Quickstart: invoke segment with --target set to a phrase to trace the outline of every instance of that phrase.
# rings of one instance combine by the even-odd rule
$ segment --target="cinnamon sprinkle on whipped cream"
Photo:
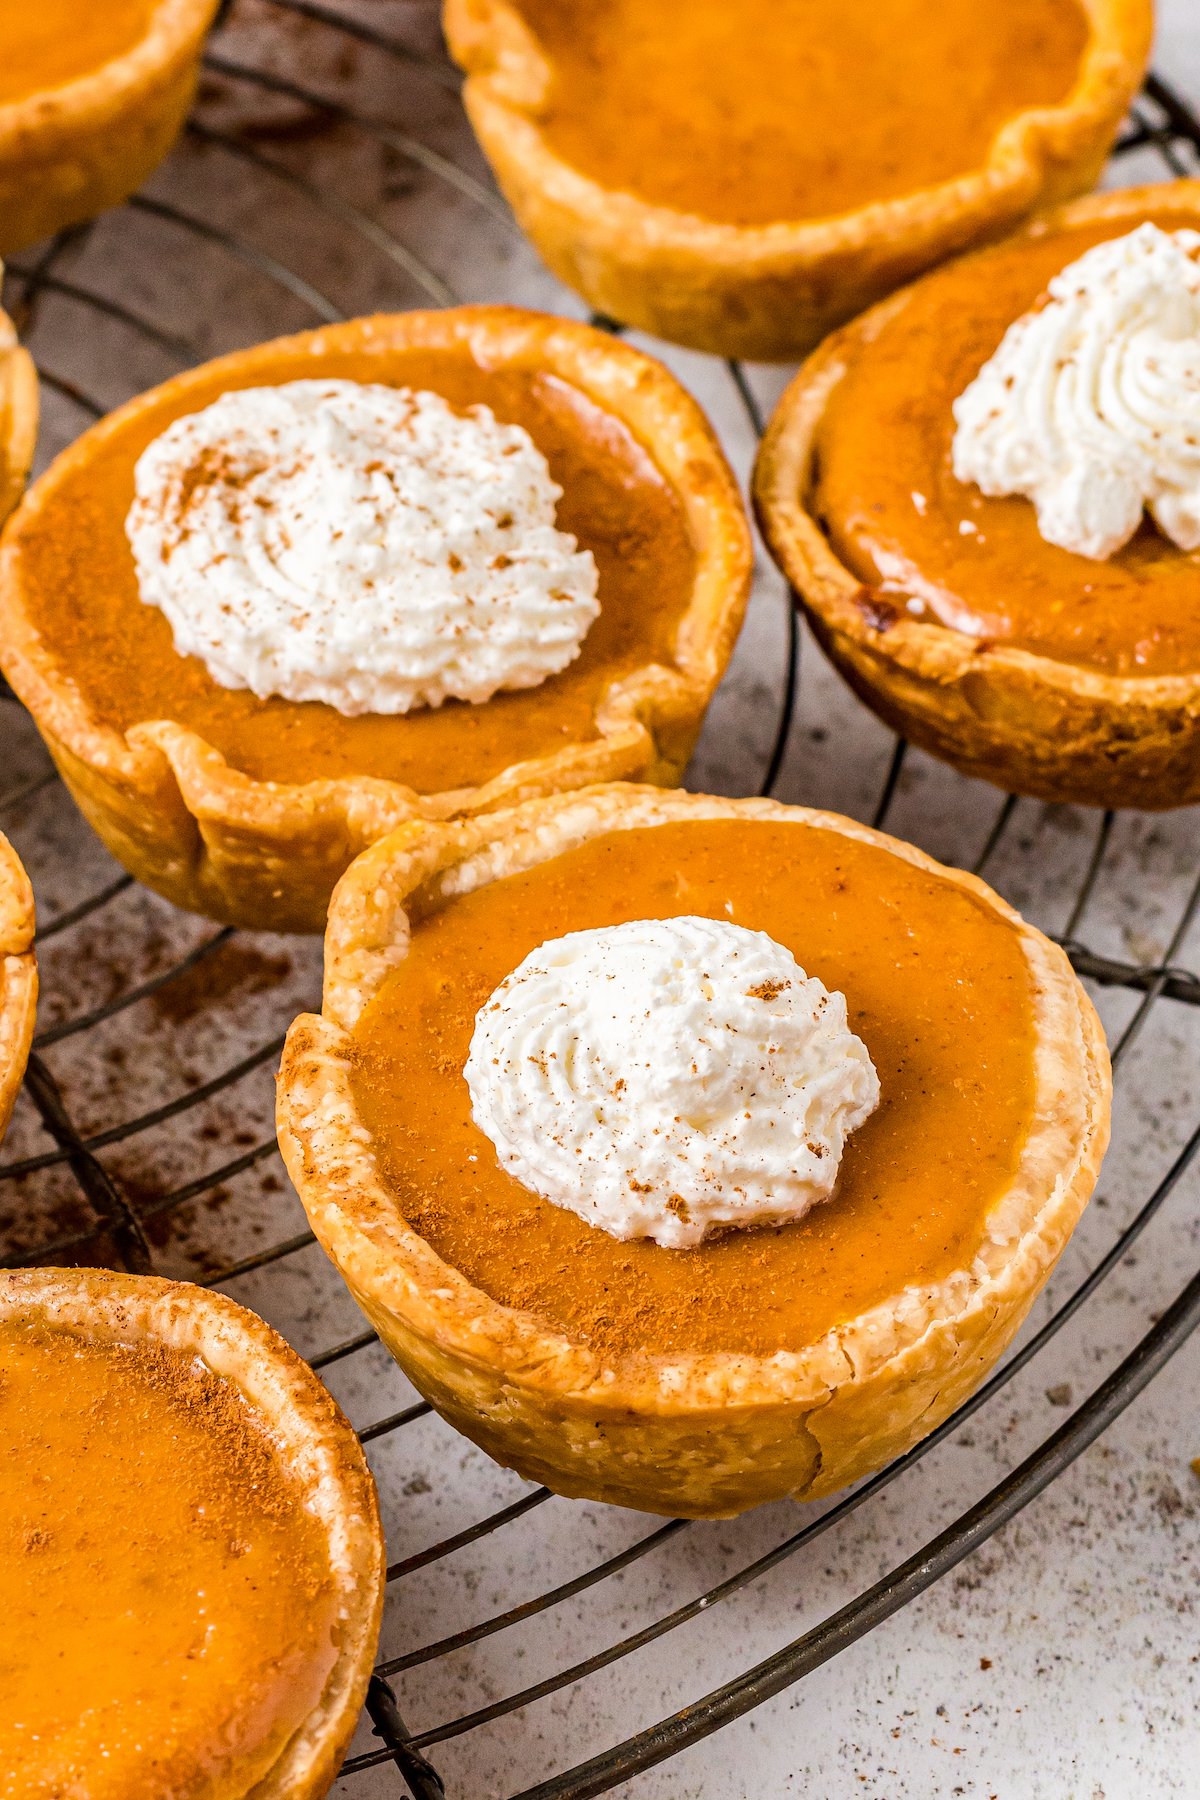
[[[1061,271],[1049,284],[1047,301],[1017,320],[954,406],[953,473],[961,483],[974,483],[988,496],[1023,495],[1034,503],[1043,540],[1096,561],[1109,558],[1134,535],[1147,508],[1164,535],[1186,552],[1200,547],[1200,234],[1193,230],[1166,232],[1148,222],[1120,237],[1096,245]]]
[[[176,420],[144,450],[135,468],[135,498],[125,523],[142,600],[165,613],[179,654],[200,656],[218,685],[296,701],[321,701],[346,714],[402,714],[455,699],[481,704],[499,691],[534,687],[572,663],[599,612],[595,560],[554,524],[559,489],[540,450],[522,427],[500,423],[485,405],[458,413],[437,393],[344,380],[304,380],[229,392],[201,411]]]
[[[575,932],[540,945],[501,983],[477,1015],[465,1071],[475,1123],[494,1145],[501,1166],[529,1189],[621,1240],[649,1237],[669,1249],[695,1246],[715,1230],[795,1221],[833,1192],[846,1138],[879,1103],[879,1080],[865,1044],[848,1028],[845,998],[806,974],[786,948],[767,935],[723,920],[684,916]]]

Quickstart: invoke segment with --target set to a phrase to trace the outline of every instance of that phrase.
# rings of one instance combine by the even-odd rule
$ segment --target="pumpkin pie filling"
[[[0,11],[5,52],[0,64],[0,105],[59,86],[92,72],[134,48],[145,37],[153,11],[151,0],[103,0],[103,4],[79,5],[76,0],[47,0],[36,6],[23,5],[19,0],[6,0]]]
[[[1098,220],[1016,240],[946,268],[910,289],[873,331],[864,334],[826,408],[818,436],[813,506],[839,558],[888,608],[890,594],[906,616],[944,624],[974,637],[1112,675],[1167,676],[1200,671],[1200,554],[1181,552],[1146,519],[1130,542],[1105,561],[1091,560],[1051,545],[1041,536],[1034,506],[1022,496],[989,497],[955,479],[951,466],[955,401],[995,351],[1009,325],[1036,304],[1052,277],[1094,245],[1131,230],[1130,218]],[[1200,224],[1200,213],[1180,208],[1146,215],[1167,231]]]
[[[1078,0],[1015,0],[988,8],[963,0],[930,8],[923,0],[751,0],[693,0],[687,7],[633,0],[567,5],[560,0],[519,0],[518,11],[540,43],[552,70],[538,121],[549,145],[564,161],[603,186],[673,210],[743,227],[826,217],[950,180],[982,165],[998,129],[1024,108],[1061,103],[1073,88],[1090,34]]]
[[[815,1343],[831,1328],[908,1287],[970,1264],[992,1204],[1011,1182],[1032,1119],[1034,1031],[1031,979],[1018,935],[969,893],[869,843],[823,829],[763,821],[709,820],[611,832],[450,902],[416,923],[406,959],[392,971],[353,1029],[351,1079],[355,1101],[400,1212],[440,1256],[496,1301],[531,1313],[603,1355],[738,1351],[762,1356]],[[880,1076],[881,1104],[848,1141],[834,1196],[793,1225],[727,1233],[684,1251],[615,1239],[527,1190],[500,1167],[492,1144],[473,1123],[463,1070],[478,1008],[532,947],[571,931],[678,914],[711,917],[766,931],[849,1004],[849,1026],[864,1040]]]
[[[681,501],[629,429],[568,382],[549,373],[481,368],[464,352],[390,347],[369,361],[342,351],[322,356],[321,376],[433,390],[459,409],[484,402],[501,421],[526,428],[563,490],[556,522],[597,559],[601,610],[575,662],[534,689],[497,695],[481,706],[453,700],[403,716],[347,715],[321,703],[266,699],[217,685],[199,659],[177,654],[165,616],[139,601],[135,571],[125,532],[137,457],[175,417],[199,410],[232,387],[262,384],[261,371],[232,381],[227,373],[136,416],[107,443],[104,456],[74,466],[21,536],[22,574],[30,617],[50,655],[82,692],[99,721],[120,732],[142,721],[169,719],[190,728],[251,779],[295,782],[359,774],[400,781],[423,794],[482,783],[519,761],[596,738],[596,707],[608,685],[634,669],[672,658],[675,632],[691,593],[696,559]],[[281,383],[313,375],[312,359],[298,351],[272,365],[270,378]]]
[[[336,1599],[321,1530],[271,1436],[235,1385],[183,1351],[163,1344],[98,1342],[50,1323],[10,1317],[0,1328],[0,1574],[6,1625],[0,1641],[0,1764],[14,1792],[31,1795],[87,1792],[90,1800],[118,1800],[145,1789],[149,1765],[155,1793],[240,1797],[268,1772],[320,1699],[336,1656]]]

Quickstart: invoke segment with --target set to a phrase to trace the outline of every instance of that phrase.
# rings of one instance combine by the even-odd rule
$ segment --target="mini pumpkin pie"
[[[0,310],[0,525],[16,505],[23,491],[35,450],[39,413],[36,372],[28,352],[19,344],[12,321]]]
[[[748,526],[734,479],[698,406],[659,363],[583,325],[497,306],[359,320],[240,352],[174,379],[102,421],[56,461],[9,523],[0,571],[0,659],[89,821],[136,876],[178,903],[239,924],[319,930],[334,882],[358,850],[410,816],[451,817],[614,776],[677,782],[743,618],[751,564]]]
[[[86,1794],[90,1800],[124,1800],[131,1795],[203,1795],[209,1800],[304,1800],[327,1793],[356,1722],[370,1673],[383,1597],[383,1552],[374,1487],[358,1441],[316,1377],[264,1323],[223,1296],[184,1284],[99,1271],[47,1269],[0,1276],[0,1406],[5,1454],[0,1464],[0,1565],[6,1617],[0,1649],[0,1760],[13,1795]]]
[[[23,866],[7,839],[0,833],[0,1139],[6,1130],[25,1070],[34,1028],[38,981],[34,947],[34,902],[31,887]]]
[[[685,7],[652,0],[445,0],[444,21],[451,52],[467,73],[465,103],[477,136],[521,225],[552,270],[602,312],[672,340],[729,356],[788,361],[808,351],[827,331],[943,257],[995,235],[1046,204],[1091,186],[1144,69],[1153,24],[1149,0],[1010,0],[1000,7],[955,0],[932,8],[920,0],[696,0]]]
[[[192,100],[204,37],[217,11],[218,0],[109,0],[81,6],[74,0],[46,0],[38,6],[22,6],[7,0],[0,25],[0,252],[12,251],[117,204],[144,180],[172,146]]]
[[[1047,800],[1163,809],[1200,800],[1200,235],[1200,183],[1183,181],[1082,200],[1043,218],[1018,236],[929,275],[830,338],[793,379],[770,425],[755,474],[755,500],[769,547],[795,589],[823,646],[858,694],[895,728],[966,772]]]
[[[447,1419],[499,1460],[558,1491],[673,1515],[726,1516],[764,1500],[827,1495],[913,1445],[969,1393],[1013,1336],[1087,1202],[1107,1140],[1111,1075],[1099,1021],[1063,954],[978,880],[846,818],[781,805],[612,785],[461,823],[406,825],[364,854],[343,877],[330,910],[323,1010],[292,1025],[280,1073],[278,1123],[284,1158],[318,1237],[407,1374]]]

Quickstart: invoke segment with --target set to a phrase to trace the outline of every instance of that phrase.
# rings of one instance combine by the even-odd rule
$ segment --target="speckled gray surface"
[[[931,1592],[796,1688],[623,1789],[638,1800],[935,1799],[1102,1800],[1200,1794],[1200,1575],[1198,1345],[1192,1342],[1104,1437],[1023,1514]],[[911,1552],[986,1490],[1061,1421],[1143,1333],[1197,1265],[1197,1169],[1081,1315],[981,1415],[861,1511],[762,1579],[651,1647],[432,1751],[453,1800],[509,1795],[653,1722],[786,1643]],[[188,1093],[271,1040],[318,990],[317,946],[241,934],[150,998],[45,1049],[79,1124],[92,1132]],[[466,298],[505,298],[577,312],[502,218],[372,136],[337,123],[316,131],[304,109],[229,80],[209,82],[200,115],[216,131],[250,131],[255,153],[360,205]],[[623,1637],[715,1584],[793,1532],[815,1510],[778,1505],[732,1523],[694,1526],[576,1598],[396,1677],[408,1725],[419,1732],[495,1702]],[[103,1150],[106,1163],[144,1211],[211,1168],[248,1164],[193,1207],[165,1207],[149,1227],[161,1271],[206,1276],[304,1229],[271,1144],[271,1054],[231,1087]],[[310,304],[161,215],[126,210],[103,221],[54,270],[185,338],[192,359],[312,321]],[[392,1584],[382,1652],[399,1657],[563,1583],[646,1535],[639,1516],[551,1499],[478,1542]],[[344,312],[421,303],[412,275],[281,178],[194,137],[149,184],[158,201],[213,219],[302,275]],[[1160,1000],[1120,1070],[1114,1144],[1097,1196],[1034,1319],[1044,1318],[1103,1253],[1170,1164],[1200,1115],[1200,1009]],[[450,90],[317,24],[285,23],[269,0],[239,0],[219,53],[338,95],[487,180]],[[1200,831],[1196,813],[1117,819],[1078,937],[1124,961],[1200,966],[1200,925],[1171,942],[1196,876]],[[213,929],[134,889],[45,943],[42,1030],[102,1007],[209,939]],[[428,1416],[373,1442],[392,1559],[407,1558],[520,1497],[525,1487]],[[117,875],[53,781],[29,723],[5,706],[2,821],[31,867],[45,923]],[[891,757],[891,738],[849,697],[806,641],[800,706],[777,794],[868,815]],[[704,735],[690,783],[736,793],[758,785],[782,688],[786,612],[780,582],[762,567],[745,636]],[[989,878],[1042,925],[1061,932],[1096,839],[1096,816],[1021,802],[988,865]],[[42,365],[107,406],[170,372],[177,359],[66,295],[43,294],[32,335]],[[311,1355],[357,1332],[358,1316],[318,1252],[308,1247],[227,1283]],[[1000,797],[914,754],[905,764],[888,824],[946,859],[972,862],[986,840]],[[54,1167],[0,1187],[3,1247],[32,1246],[88,1226],[70,1178]],[[412,1391],[376,1347],[332,1364],[328,1382],[362,1427],[408,1405]],[[753,430],[728,370],[698,355],[660,351],[708,407],[742,475],[753,453]],[[1200,97],[1200,16],[1194,0],[1166,4],[1157,67],[1185,91]],[[344,0],[344,8],[419,47],[437,43],[428,0]],[[76,401],[47,389],[43,461],[85,422]],[[405,1791],[394,1769],[342,1778],[338,1795],[373,1800]],[[22,1100],[5,1158],[37,1155],[48,1147],[31,1105]],[[1099,1001],[1114,1038],[1134,1011],[1130,995],[1108,990]],[[751,371],[759,403],[769,407],[787,372]],[[1148,151],[1122,165],[1122,180],[1159,173]]]

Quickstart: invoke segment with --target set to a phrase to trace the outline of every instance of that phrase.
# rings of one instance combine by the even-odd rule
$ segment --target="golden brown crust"
[[[375,1654],[385,1585],[385,1558],[375,1487],[360,1445],[332,1398],[306,1364],[263,1321],[222,1294],[184,1283],[99,1270],[50,1268],[0,1274],[0,1319],[36,1319],[100,1342],[164,1344],[201,1360],[216,1373],[235,1384],[267,1425],[287,1469],[305,1493],[307,1510],[321,1524],[338,1603],[338,1656],[318,1706],[288,1744],[273,1769],[253,1788],[254,1800],[318,1800],[332,1784],[359,1715]]]
[[[695,577],[671,666],[647,665],[608,685],[597,708],[598,738],[515,764],[481,786],[422,795],[396,782],[364,777],[318,780],[296,786],[252,780],[236,771],[196,733],[172,721],[145,721],[122,735],[100,722],[44,648],[23,601],[19,545],[11,540],[0,563],[0,659],[11,684],[32,713],[78,805],[114,855],[141,880],[181,905],[236,924],[287,930],[321,930],[332,886],[355,854],[409,817],[435,819],[490,810],[543,794],[617,778],[678,782],[739,630],[749,589],[752,551],[742,501],[720,447],[697,404],[660,364],[589,326],[511,308],[482,306],[361,319],[236,353],[142,396],[84,435],[31,491],[13,525],[36,515],[60,473],[103,453],[107,436],[169,389],[181,395],[210,384],[214,370],[241,380],[302,347],[317,358],[380,343],[468,349],[489,367],[548,369],[572,383],[633,431],[680,499],[696,554]]]
[[[7,838],[0,834],[0,1140],[5,1133],[26,1067],[34,1029],[38,986],[38,977],[34,946],[35,917],[33,894],[26,872]]]
[[[1091,187],[1145,68],[1153,24],[1150,0],[1086,0],[1092,35],[1073,91],[1061,105],[1018,113],[996,136],[985,168],[935,187],[824,220],[746,227],[712,222],[605,189],[553,153],[537,123],[536,109],[550,73],[544,53],[509,0],[444,0],[444,26],[451,51],[468,76],[464,96],[471,123],[521,226],[551,269],[601,312],[669,339],[726,356],[788,361],[805,354],[832,328],[948,255],[1000,234],[1038,208]]]
[[[289,1032],[279,1082],[277,1122],[284,1159],[316,1233],[370,1319],[419,1389],[460,1429],[498,1459],[561,1492],[674,1515],[724,1516],[769,1499],[825,1495],[905,1450],[949,1413],[1007,1345],[1052,1267],[1090,1194],[1107,1141],[1110,1081],[1104,1038],[1092,1007],[1063,954],[973,876],[937,865],[921,852],[847,819],[761,800],[731,800],[618,785],[536,802],[503,814],[441,826],[409,824],[364,854],[342,878],[330,909],[323,1014],[299,1017]],[[498,1305],[442,1260],[400,1217],[355,1106],[349,1072],[353,1025],[390,968],[406,954],[409,924],[452,896],[535,864],[597,834],[687,818],[754,818],[811,825],[871,842],[969,892],[1020,934],[1034,988],[1037,1035],[1034,1124],[1010,1188],[989,1215],[986,1241],[972,1265],[939,1282],[910,1287],[797,1353],[630,1356],[606,1361],[532,1315]]]
[[[837,556],[812,507],[814,450],[823,417],[859,348],[906,303],[902,292],[835,334],[805,363],[782,397],[760,449],[753,486],[757,514],[770,551],[797,593],[822,645],[855,691],[898,732],[970,774],[1039,798],[1111,807],[1166,808],[1200,801],[1200,671],[1177,676],[1121,677],[1011,647],[978,640],[945,625],[906,617],[903,593],[889,595],[889,606],[872,605],[871,591]],[[1131,221],[1177,208],[1192,223],[1200,206],[1200,181],[1183,181],[1084,198],[1027,226],[1028,236],[1103,219]]]
[[[34,456],[39,418],[39,404],[36,372],[29,354],[18,342],[15,329],[7,314],[0,310],[0,526],[21,498]]]
[[[168,152],[181,127],[193,96],[204,37],[217,11],[219,0],[156,0],[146,35],[130,50],[80,78],[0,106],[0,252],[10,252],[116,204],[138,186]]]

